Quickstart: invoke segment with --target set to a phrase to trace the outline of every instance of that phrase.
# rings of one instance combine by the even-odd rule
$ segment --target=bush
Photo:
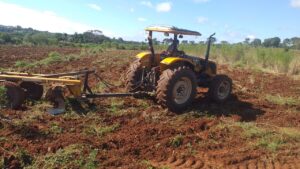
[[[30,66],[30,63],[25,61],[19,61],[15,62],[15,67],[21,67],[21,68]]]
[[[49,53],[47,58],[40,61],[40,64],[43,65],[48,65],[53,63],[62,62],[63,60],[63,59],[59,53],[57,52],[51,52]]]

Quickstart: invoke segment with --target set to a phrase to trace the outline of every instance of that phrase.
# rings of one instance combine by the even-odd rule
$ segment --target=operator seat
[[[161,55],[164,57],[172,56],[176,56],[180,57],[185,54],[183,51],[180,51],[178,50],[179,40],[176,39],[175,41],[174,39],[172,43],[165,52],[164,50]]]

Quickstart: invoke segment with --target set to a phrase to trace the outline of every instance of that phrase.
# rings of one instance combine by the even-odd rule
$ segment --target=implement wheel
[[[25,91],[26,97],[33,100],[39,100],[41,99],[43,94],[43,90],[44,90],[42,85],[32,82],[23,82],[20,84],[20,88],[21,86]]]
[[[127,72],[126,73],[126,80],[125,84],[126,86],[126,90],[129,92],[136,92],[141,90],[143,69],[141,64],[140,60],[135,60],[130,66]]]
[[[162,73],[158,82],[157,89],[156,91],[158,103],[159,103],[163,106],[174,112],[181,112],[185,110],[192,102],[194,99],[196,95],[196,78],[194,72],[188,67],[184,66],[180,66],[180,67],[173,69],[174,70],[168,69],[166,70]]]
[[[4,83],[4,85],[6,89],[6,94],[8,103],[8,107],[12,109],[17,109],[21,107],[21,106],[24,102],[25,98],[25,93],[21,87],[17,84],[13,82],[8,82],[8,81]]]

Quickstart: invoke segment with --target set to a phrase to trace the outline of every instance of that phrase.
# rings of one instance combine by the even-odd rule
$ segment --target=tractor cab
[[[169,37],[171,33],[172,36],[173,34],[173,38],[171,39],[171,43],[166,50],[162,52],[162,56],[168,57],[169,56],[176,56],[180,57],[186,54],[185,53],[184,51],[179,51],[178,47],[179,45],[179,38],[183,38],[183,35],[197,36],[201,36],[201,33],[195,31],[191,31],[186,29],[182,29],[174,27],[161,27],[157,26],[155,27],[149,27],[145,29],[148,33],[149,32],[148,40],[149,42],[152,41],[152,33],[150,32],[159,32],[164,33],[165,36]],[[149,47],[152,48],[152,43],[149,43]]]
[[[180,62],[182,61],[189,65],[197,72],[206,71],[211,75],[215,74],[216,72],[216,66],[214,62],[208,61],[210,46],[211,39],[213,35],[209,38],[209,41],[205,58],[203,58],[192,56],[187,55],[185,52],[178,49],[179,45],[179,39],[184,37],[185,36],[201,36],[201,33],[198,32],[180,28],[174,27],[152,26],[153,27],[148,27],[145,29],[148,33],[148,41],[150,53],[150,62],[155,63],[155,61],[161,61],[161,63],[165,63],[168,65],[166,66],[162,65],[161,68],[167,68],[169,64],[170,65],[171,65],[176,62]],[[158,53],[155,53],[153,45],[153,32],[164,33],[165,36],[170,36],[173,38],[169,41],[171,42],[167,49],[162,52]]]

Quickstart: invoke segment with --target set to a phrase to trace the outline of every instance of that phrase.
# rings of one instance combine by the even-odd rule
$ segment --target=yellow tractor
[[[135,57],[137,58],[130,66],[126,75],[126,88],[129,93],[142,92],[155,93],[156,100],[163,106],[174,112],[183,112],[192,103],[197,93],[197,87],[201,87],[208,88],[208,96],[218,103],[223,102],[230,96],[232,89],[232,81],[227,75],[217,75],[217,68],[215,63],[209,60],[210,47],[214,34],[208,38],[206,56],[202,58],[187,55],[185,52],[178,49],[179,43],[178,38],[183,38],[183,35],[202,36],[199,32],[182,29],[175,27],[169,27],[153,26],[145,29],[148,33],[149,52],[144,52],[140,53]],[[153,32],[157,32],[164,33],[165,36],[173,35],[172,43],[167,50],[159,53],[155,53],[152,38]]]

